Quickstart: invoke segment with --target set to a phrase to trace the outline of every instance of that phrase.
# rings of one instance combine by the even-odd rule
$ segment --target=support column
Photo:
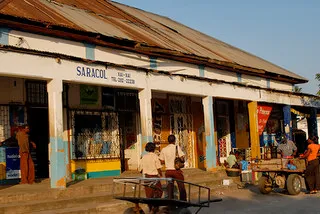
[[[255,101],[248,103],[249,119],[250,134],[251,150],[251,156],[253,159],[256,158],[260,159],[260,144],[258,128],[258,121],[257,106],[257,102]]]
[[[145,150],[145,146],[148,142],[152,142],[153,141],[152,122],[152,108],[151,101],[152,97],[150,89],[145,89],[141,91],[140,90],[139,95],[140,112],[141,130],[141,153],[139,154],[143,154]]]
[[[288,139],[292,140],[292,128],[291,111],[291,106],[289,105],[287,105],[283,107],[284,121],[284,127],[285,133]]]
[[[210,96],[208,96],[202,99],[202,100],[204,115],[205,134],[206,138],[206,167],[207,171],[210,171],[217,167],[217,163],[216,148],[214,138],[215,140],[214,133],[214,123],[213,102],[213,98]]]
[[[49,119],[50,149],[49,147],[50,166],[50,170],[51,174],[50,178],[51,184],[51,188],[62,188],[60,189],[66,188],[66,159],[65,159],[67,151],[63,141],[63,108],[62,97],[63,85],[62,80],[56,79],[50,80],[47,85],[48,95]]]
[[[307,119],[308,127],[308,136],[318,136],[317,118],[317,109],[315,108],[311,108],[310,111],[310,118]]]

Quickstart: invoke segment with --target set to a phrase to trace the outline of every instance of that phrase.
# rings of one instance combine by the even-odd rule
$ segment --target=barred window
[[[86,159],[109,158],[120,158],[120,145],[118,119],[118,115],[113,112],[106,112],[84,111],[72,111],[73,144],[73,157],[77,159]]]
[[[47,83],[43,81],[26,81],[26,93],[27,103],[32,105],[36,105],[47,106],[48,104],[47,85]]]

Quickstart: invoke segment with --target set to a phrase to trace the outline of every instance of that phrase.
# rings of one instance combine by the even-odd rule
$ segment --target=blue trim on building
[[[51,183],[51,187],[54,188],[65,188],[65,184],[66,178],[66,169],[65,154],[66,152],[64,142],[61,137],[50,137],[50,142],[51,152],[50,159],[51,177],[50,181]]]
[[[95,60],[95,48],[96,46],[92,44],[84,43],[86,52],[86,59]]]
[[[63,144],[64,144],[65,158],[65,163],[68,164],[69,164],[69,157],[68,152],[69,154],[68,147],[68,141],[64,141]]]
[[[202,65],[197,66],[199,67],[199,75],[200,77],[204,77],[205,75],[205,69],[204,71],[205,67],[206,66]]]
[[[268,77],[266,80],[267,88],[270,88],[270,79]]]
[[[289,105],[287,105],[283,107],[284,121],[285,133],[288,139],[292,140],[292,131],[291,114],[291,106]]]
[[[150,60],[150,68],[153,69],[157,69],[157,58],[155,57],[151,57],[149,58]]]
[[[10,31],[10,29],[8,28],[4,28],[0,27],[0,44],[5,45],[9,45],[9,35],[8,35]]]
[[[317,114],[317,109],[315,108],[311,108],[310,111],[310,118],[307,118],[308,130],[308,136],[318,136]]]
[[[103,177],[118,176],[122,173],[121,172],[120,170],[106,170],[106,171],[90,172],[87,173],[87,177],[90,178],[99,178]]]
[[[206,159],[207,169],[211,169],[216,167],[217,164],[215,163],[217,162],[216,157],[216,149],[214,139],[214,122],[213,105],[213,101],[212,97],[209,97],[208,109],[209,113],[208,111],[210,126],[210,136],[206,136],[206,140],[207,144],[206,149]]]
[[[237,80],[238,82],[242,82],[242,74],[238,73],[237,74]]]
[[[232,148],[236,148],[236,136],[235,132],[231,132],[230,136],[231,134],[231,146]]]

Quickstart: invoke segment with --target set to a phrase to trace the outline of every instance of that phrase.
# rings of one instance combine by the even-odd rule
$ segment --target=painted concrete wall
[[[284,83],[279,81],[274,80],[270,80],[270,88],[280,89],[281,90],[292,91],[292,84],[288,83]]]
[[[75,56],[83,58],[85,58],[86,54],[85,53],[85,48],[84,44],[77,42],[45,36],[34,34],[27,33],[19,31],[12,30],[9,34],[9,45],[36,50],[46,51],[58,53],[63,53],[68,55]]]
[[[205,70],[205,77],[212,79],[216,79],[223,80],[229,82],[238,82],[237,74],[232,72],[224,71],[216,69],[206,67]]]
[[[14,102],[24,104],[25,101],[24,96],[25,87],[24,80],[20,78],[14,78],[4,77],[0,77],[0,104],[7,104],[11,102]]]
[[[138,66],[144,68],[151,68],[149,56],[147,56],[98,46],[89,46],[79,42],[75,42],[67,40],[45,36],[13,30],[9,32],[8,40],[8,44],[13,46],[45,51],[60,53],[83,58],[88,58],[88,50],[89,48],[89,58],[93,60],[97,60],[110,62],[120,64],[124,64]],[[202,72],[198,70],[200,66],[164,59],[157,58],[154,69],[169,71],[178,74],[186,74],[194,76],[200,76]],[[234,82],[238,82],[237,73],[228,72],[210,68],[204,68],[204,77]],[[242,77],[243,82],[257,86],[267,87],[267,80],[252,76],[244,75]],[[273,80],[269,82],[271,88],[286,90],[292,90],[292,85],[287,83],[278,82]]]
[[[241,75],[242,79],[241,77],[242,81],[241,82],[248,85],[259,86],[265,88],[267,88],[267,82],[265,78],[258,77],[247,75],[243,75],[245,74]]]
[[[167,71],[173,74],[187,74],[193,76],[199,76],[199,69],[197,65],[190,64],[181,62],[173,61],[174,60],[163,59],[159,58],[158,60],[157,58],[157,69]]]
[[[247,87],[238,86],[220,83],[211,83],[189,78],[187,79],[177,76],[170,76],[162,74],[148,73],[126,69],[119,69],[103,66],[65,60],[58,62],[55,59],[25,54],[9,52],[0,52],[1,75],[27,77],[37,79],[45,79],[60,78],[68,82],[73,82],[98,85],[106,85],[116,87],[122,87],[139,89],[146,88],[152,90],[165,92],[185,94],[199,96],[211,96],[219,98],[225,98],[256,101],[261,102],[280,103],[284,104],[301,106],[306,105],[318,105],[313,102],[307,97],[303,97],[295,95],[291,95],[275,92],[266,91],[262,89],[254,89]],[[76,68],[106,70],[106,78],[96,78],[80,75]],[[13,63],[18,59],[20,63]],[[128,79],[122,75],[129,75]],[[120,73],[122,77],[118,77]]]

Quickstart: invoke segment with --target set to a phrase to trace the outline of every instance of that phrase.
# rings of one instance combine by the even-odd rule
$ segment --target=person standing
[[[21,180],[20,184],[33,184],[35,180],[35,175],[34,164],[31,156],[30,149],[30,143],[34,149],[36,148],[36,144],[29,139],[29,126],[25,125],[22,129],[17,132],[16,137],[19,147],[20,160]]]
[[[149,141],[146,145],[145,150],[147,153],[142,158],[140,162],[139,169],[139,171],[141,171],[145,178],[158,178],[162,176],[162,172],[161,170],[162,166],[160,161],[158,155],[155,154],[155,147],[156,149],[155,143]],[[163,193],[162,188],[160,180],[156,181],[151,185],[151,184],[145,186],[145,191],[147,199],[148,198],[161,198]],[[150,211],[155,211],[159,208],[148,204],[149,210]]]
[[[168,138],[169,145],[162,149],[159,159],[165,164],[166,171],[165,176],[167,178],[173,178],[179,180],[184,181],[184,177],[183,173],[181,169],[175,169],[175,164],[176,152],[180,158],[184,161],[184,154],[180,147],[177,145],[175,145],[176,139],[174,135],[169,135]],[[183,182],[177,182],[178,187],[180,195],[180,200],[182,200],[186,201],[186,193],[185,186]],[[173,193],[174,183],[172,182],[168,182],[168,188],[167,186],[168,191],[168,195],[169,199],[173,199]]]
[[[280,139],[280,144],[279,144],[277,149],[278,153],[281,153],[282,158],[292,158],[292,156],[295,156],[297,151],[297,148],[293,141],[287,139],[286,135],[284,134],[283,134]]]
[[[307,151],[300,157],[302,158],[306,158],[308,163],[305,172],[305,178],[306,184],[310,194],[314,194],[317,193],[317,187],[319,184],[320,179],[319,172],[319,160],[317,159],[318,153],[320,148],[318,144],[316,144],[316,138],[314,137],[309,137],[308,142],[308,146]]]

